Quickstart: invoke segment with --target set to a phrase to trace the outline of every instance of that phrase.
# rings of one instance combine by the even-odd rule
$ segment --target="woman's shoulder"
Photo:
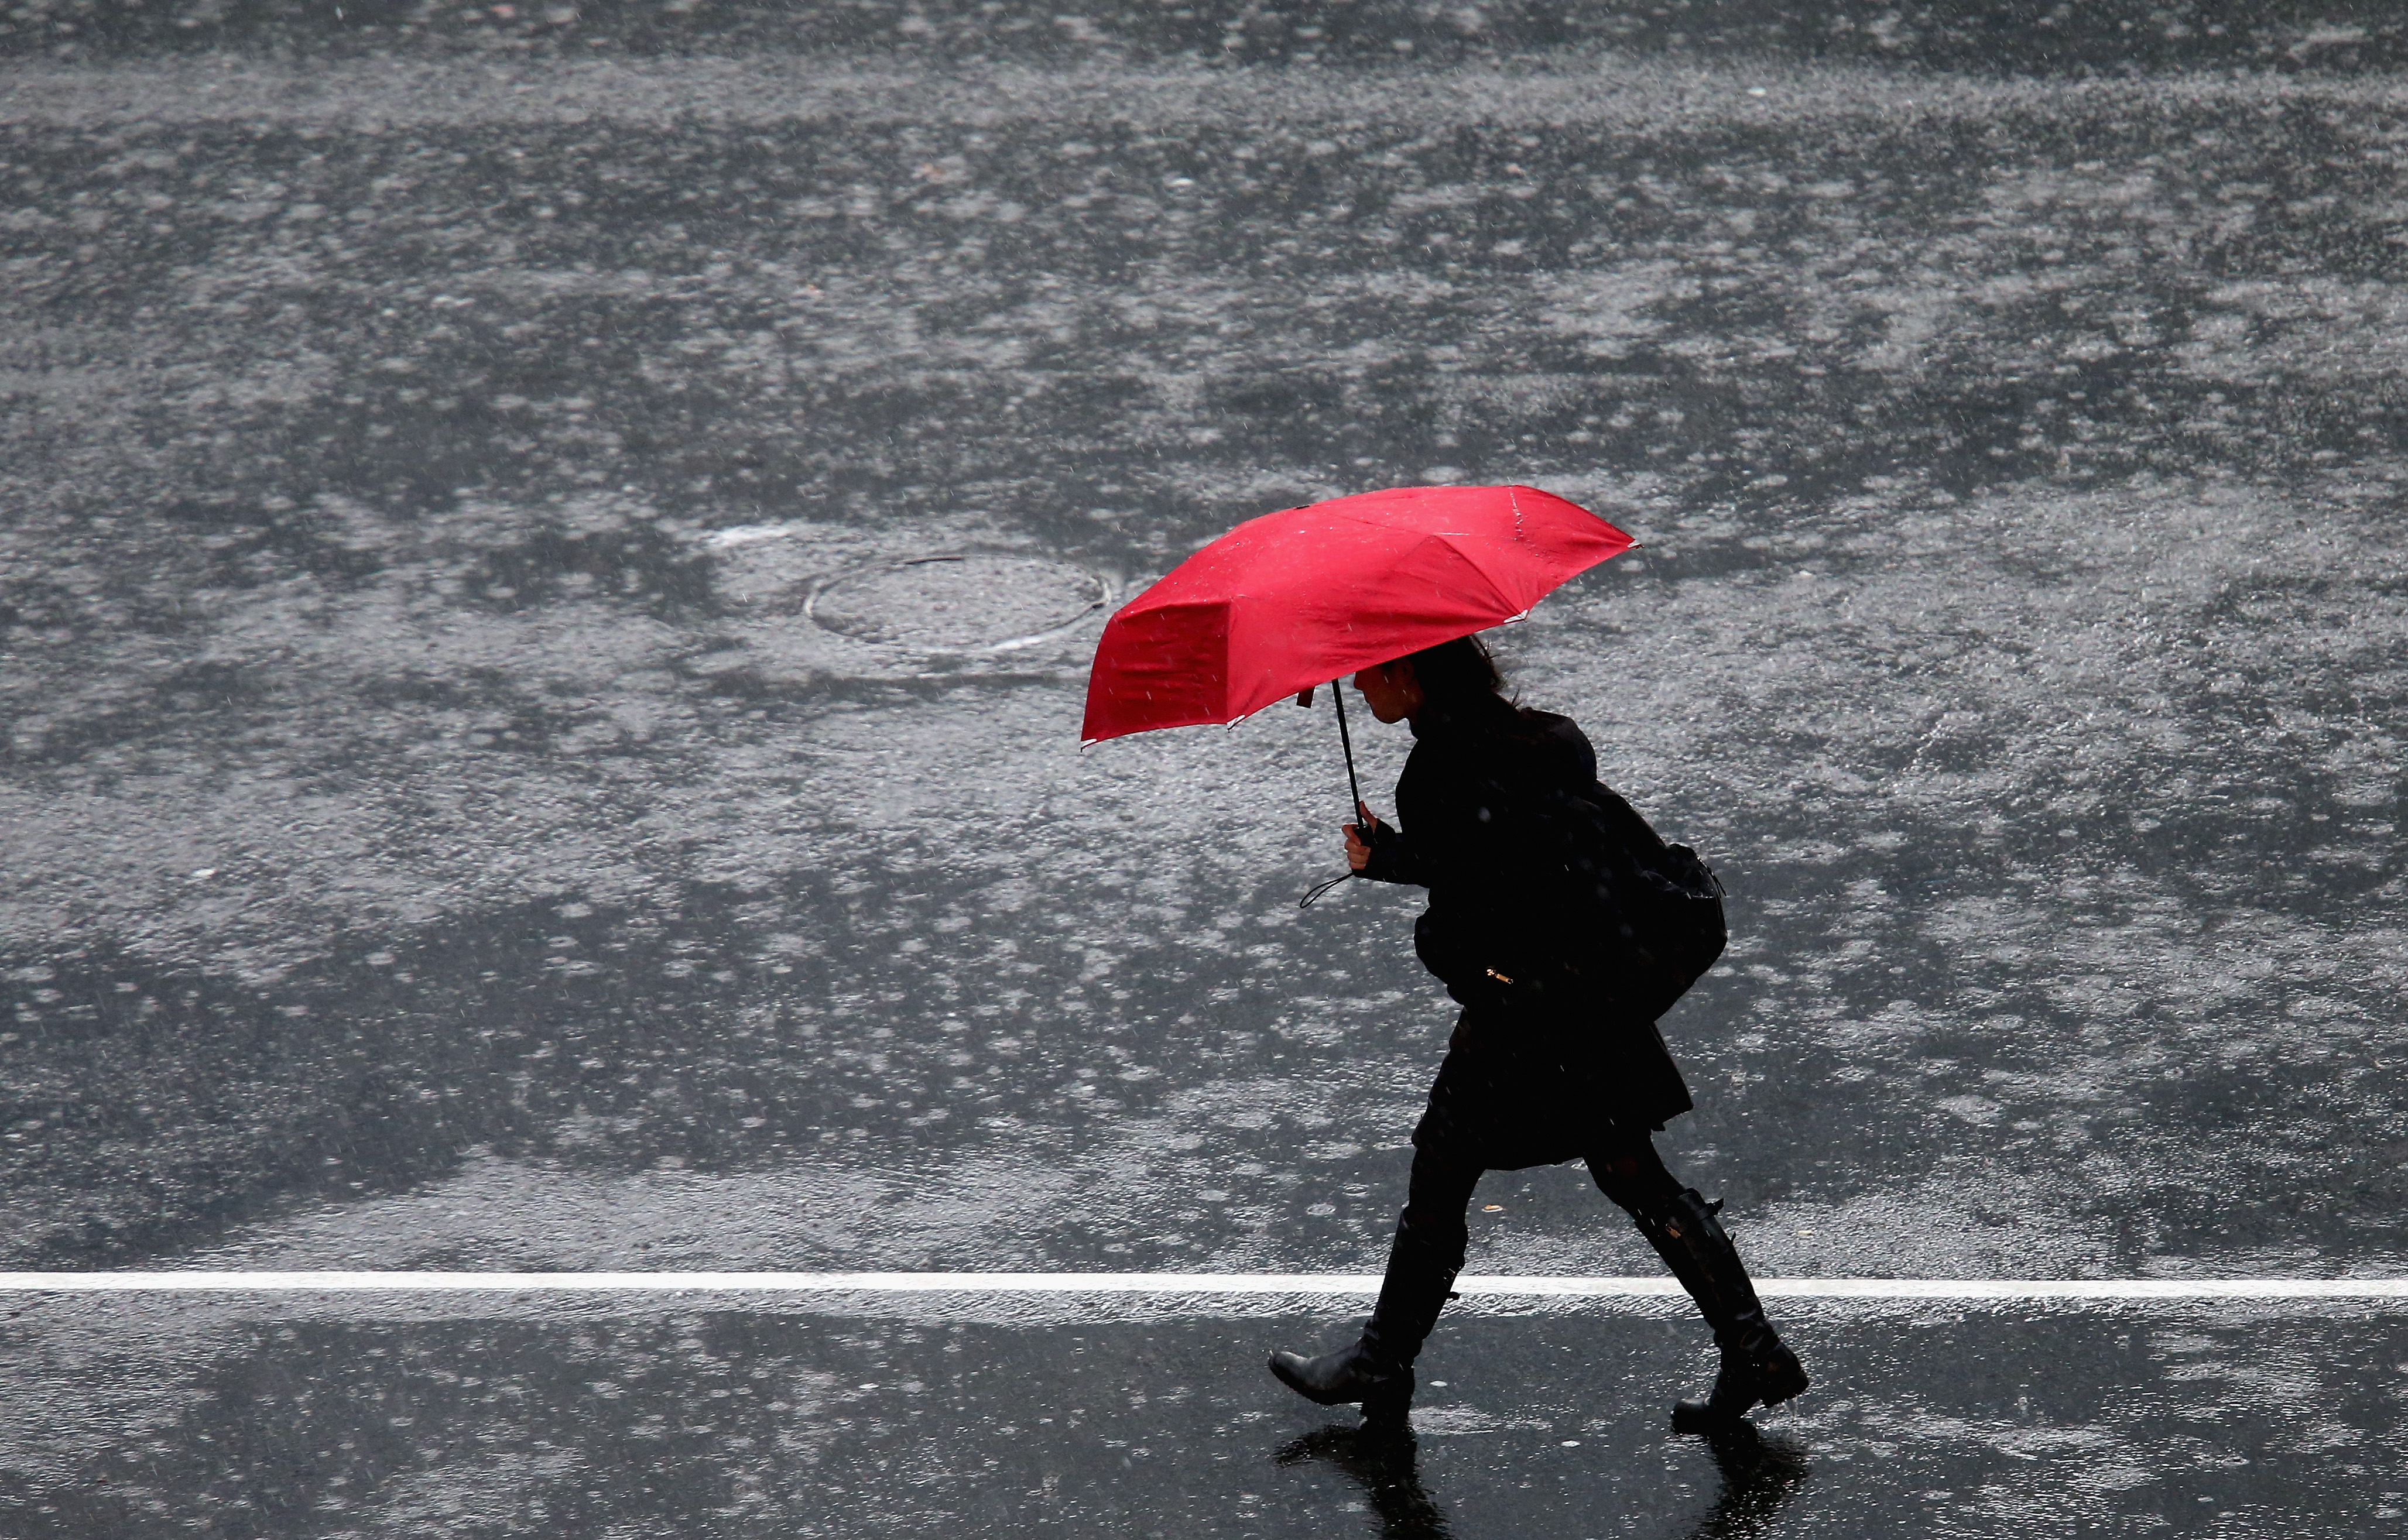
[[[1526,707],[1520,709],[1532,748],[1554,768],[1584,783],[1596,779],[1596,756],[1592,743],[1570,718],[1555,713]]]
[[[1592,745],[1577,725],[1567,716],[1501,703],[1496,715],[1477,724],[1449,724],[1450,730],[1423,736],[1408,759],[1407,772],[1420,772],[1416,778],[1434,780],[1457,777],[1484,780],[1502,776],[1515,781],[1533,775],[1550,779],[1570,776],[1584,781],[1594,778],[1596,760]]]

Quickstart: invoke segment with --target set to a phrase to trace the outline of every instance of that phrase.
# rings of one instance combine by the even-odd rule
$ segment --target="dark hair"
[[[1461,714],[1504,699],[1505,681],[1487,649],[1476,635],[1466,635],[1411,653],[1407,659],[1426,702],[1450,714]]]
[[[1535,743],[1545,733],[1541,718],[1505,693],[1505,682],[1491,654],[1477,635],[1466,635],[1408,655],[1403,661],[1412,665],[1426,704],[1437,719],[1453,723],[1453,730],[1515,743]]]

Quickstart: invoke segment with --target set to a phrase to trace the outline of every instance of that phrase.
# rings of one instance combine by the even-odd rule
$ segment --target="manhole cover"
[[[1101,578],[1080,567],[1043,559],[986,554],[924,558],[841,577],[817,592],[806,612],[820,627],[858,639],[932,651],[995,650],[1039,640],[1071,625],[1110,602],[1110,590]]]

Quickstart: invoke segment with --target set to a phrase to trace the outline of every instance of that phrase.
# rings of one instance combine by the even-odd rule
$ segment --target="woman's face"
[[[1398,660],[1357,671],[1352,681],[1377,720],[1390,725],[1413,716],[1422,706],[1424,698],[1410,661]]]

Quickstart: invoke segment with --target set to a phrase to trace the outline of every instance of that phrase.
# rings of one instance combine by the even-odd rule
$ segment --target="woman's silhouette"
[[[1709,1397],[1675,1405],[1674,1426],[1698,1433],[1730,1427],[1756,1404],[1775,1405],[1803,1390],[1809,1378],[1766,1319],[1746,1271],[1710,1203],[1668,1172],[1650,1135],[1694,1104],[1652,1018],[1622,1002],[1548,873],[1565,867],[1538,814],[1550,799],[1588,794],[1596,780],[1595,752],[1571,720],[1509,703],[1493,663],[1477,639],[1465,637],[1361,671],[1353,681],[1381,722],[1410,721],[1416,742],[1395,791],[1399,828],[1383,827],[1365,806],[1345,829],[1350,864],[1361,877],[1426,886],[1430,903],[1414,926],[1417,955],[1463,1007],[1418,1127],[1409,1189],[1375,1311],[1357,1342],[1314,1358],[1281,1351],[1269,1366],[1286,1385],[1321,1405],[1360,1403],[1368,1421],[1401,1421],[1413,1391],[1412,1365],[1465,1259],[1467,1206],[1482,1172],[1584,1159],[1598,1187],[1627,1212],[1696,1303],[1720,1347],[1720,1370]]]

